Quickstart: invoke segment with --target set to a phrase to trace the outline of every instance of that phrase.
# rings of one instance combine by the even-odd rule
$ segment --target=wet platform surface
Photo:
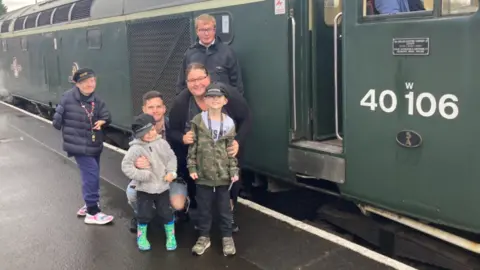
[[[83,219],[76,216],[76,212],[83,204],[79,172],[73,160],[67,158],[61,147],[61,134],[50,125],[0,103],[0,214],[0,252],[1,269],[50,269],[80,269],[84,270],[99,269],[263,269],[394,269],[351,250],[304,231],[245,206],[240,205],[236,219],[241,231],[234,235],[238,255],[228,258],[223,256],[217,227],[212,228],[212,247],[201,257],[193,256],[190,251],[197,237],[192,222],[177,225],[176,232],[178,247],[176,251],[168,252],[164,246],[164,234],[161,228],[148,231],[152,251],[141,253],[136,246],[136,235],[128,232],[132,211],[126,200],[125,190],[129,180],[120,171],[121,154],[106,148],[101,159],[101,207],[104,212],[116,216],[113,224],[102,226],[84,224]]]

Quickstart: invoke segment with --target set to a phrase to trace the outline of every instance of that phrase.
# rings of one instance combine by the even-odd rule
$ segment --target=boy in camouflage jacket
[[[230,194],[229,190],[232,183],[238,180],[238,170],[236,158],[229,156],[226,148],[233,143],[235,134],[235,125],[232,119],[228,116],[222,113],[222,108],[227,102],[228,93],[226,89],[219,85],[212,83],[206,89],[205,100],[208,110],[197,115],[191,120],[192,126],[191,130],[194,134],[194,142],[189,147],[187,159],[187,165],[190,175],[196,183],[196,195],[199,214],[198,225],[200,235],[196,243],[192,249],[192,252],[201,256],[210,245],[210,232],[212,221],[212,202],[214,200],[219,210],[220,218],[220,227],[222,235],[223,252],[225,256],[234,255],[236,251],[232,235],[232,215],[230,203]]]

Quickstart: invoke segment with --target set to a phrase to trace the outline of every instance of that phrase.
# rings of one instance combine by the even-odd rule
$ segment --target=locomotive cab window
[[[393,15],[409,13],[418,12],[423,12],[427,11],[429,12],[433,11],[433,4],[434,0],[371,0],[363,0],[363,6],[364,16],[385,15]]]
[[[434,7],[434,0],[363,0],[363,15],[369,17],[374,17],[379,15],[388,16],[401,16],[409,14],[417,14],[420,12],[428,12],[428,14],[432,14]],[[443,0],[441,9],[442,15],[475,13],[478,9],[478,4],[479,0]]]

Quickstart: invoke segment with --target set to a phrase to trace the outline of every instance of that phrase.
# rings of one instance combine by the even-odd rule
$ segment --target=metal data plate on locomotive
[[[392,51],[393,55],[418,55],[416,56],[425,55],[429,55],[430,43],[428,38],[393,38],[392,43]]]

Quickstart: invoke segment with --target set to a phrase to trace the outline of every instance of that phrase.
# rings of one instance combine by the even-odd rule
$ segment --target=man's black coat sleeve
[[[188,102],[189,94],[188,89],[185,89],[177,95],[174,102],[172,107],[169,113],[169,127],[167,130],[167,139],[173,143],[182,144],[183,146],[183,140],[185,124],[188,113],[187,114],[188,108]]]
[[[176,85],[176,94],[178,95],[183,90],[187,87],[186,82],[186,76],[185,76],[187,56],[187,51],[184,55],[179,73]]]
[[[251,128],[252,122],[252,114],[250,109],[244,97],[234,88],[230,87],[231,96],[229,100],[229,104],[231,105],[229,110],[237,126],[237,133],[235,138],[240,145],[244,143],[249,132]]]

